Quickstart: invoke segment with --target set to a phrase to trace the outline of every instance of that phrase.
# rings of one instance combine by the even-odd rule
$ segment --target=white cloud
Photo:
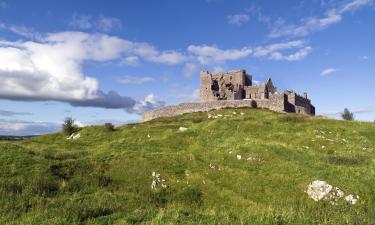
[[[221,49],[216,46],[198,45],[191,45],[189,46],[188,47],[188,52],[192,54],[197,57],[197,59],[202,65],[206,65],[212,62],[222,62],[226,61],[231,60],[231,61],[240,59],[248,56],[252,54],[253,50],[249,47],[245,47],[241,49],[229,49],[225,50]]]
[[[9,117],[20,115],[32,115],[32,113],[24,112],[17,112],[5,110],[0,110],[0,116],[4,116]]]
[[[230,24],[234,24],[232,25],[240,26],[248,22],[250,18],[247,14],[234,14],[236,15],[231,15],[227,17],[229,25]]]
[[[263,47],[259,47],[255,48],[254,52],[254,56],[257,57],[266,57],[273,60],[278,60],[297,61],[302,59],[306,57],[312,50],[312,48],[308,46],[305,46],[305,42],[298,40],[297,41],[293,41],[280,43],[273,44]],[[297,51],[293,53],[285,55],[281,52],[285,50],[290,50],[288,49],[297,49]]]
[[[36,32],[32,29],[25,26],[11,26],[7,28],[12,32],[24,37],[32,39],[38,39],[42,36],[37,32]]]
[[[340,8],[340,13],[348,12],[349,11],[353,11],[359,9],[361,7],[372,4],[373,2],[373,0],[352,0],[352,1],[344,5]]]
[[[362,56],[361,59],[364,60],[368,60],[371,59],[367,56]]]
[[[134,43],[133,49],[133,53],[136,55],[141,57],[150,62],[165,64],[173,65],[183,63],[186,59],[186,57],[182,54],[176,51],[171,50],[169,51],[165,51],[159,52],[154,46],[150,45],[147,43]]]
[[[73,15],[68,23],[69,27],[79,29],[89,29],[93,26],[91,21],[92,17],[87,15],[85,15],[73,14]]]
[[[133,66],[138,66],[140,64],[140,60],[138,56],[129,56],[125,58],[124,58],[122,62],[124,65]]]
[[[73,14],[68,23],[68,26],[71,28],[83,30],[93,29],[96,30],[103,32],[109,32],[115,29],[121,29],[122,27],[122,23],[119,19],[111,17],[106,17],[102,15],[96,18],[88,15],[83,15],[75,13],[76,14]]]
[[[173,64],[179,62],[179,53],[175,52],[160,52],[152,46],[148,44],[131,42],[123,39],[102,34],[90,34],[79,32],[62,32],[60,33],[53,33],[42,36],[40,41],[23,41],[14,42],[0,41],[0,87],[0,98],[15,100],[47,100],[67,102],[75,106],[88,106],[108,108],[123,108],[127,110],[135,105],[136,101],[129,97],[119,95],[117,92],[112,91],[105,93],[99,89],[99,82],[94,78],[83,74],[82,65],[84,61],[93,61],[102,62],[116,60],[120,60],[124,57],[133,56],[138,54],[143,60],[160,63]]]
[[[37,122],[18,120],[8,120],[0,119],[0,135],[36,135],[48,133],[55,132],[61,129],[61,124],[56,123],[42,122]]]
[[[324,17],[319,18],[315,17],[311,17],[303,18],[299,25],[289,24],[285,24],[285,21],[279,18],[275,23],[268,37],[275,38],[285,36],[304,36],[317,31],[324,29],[333,24],[340,22],[342,20],[344,13],[351,12],[362,7],[372,4],[373,0],[353,0],[339,7],[328,10],[325,12]]]
[[[298,40],[296,41],[284,42],[272,44],[264,46],[260,46],[253,48],[249,47],[245,47],[240,49],[221,49],[216,46],[208,46],[204,45],[200,46],[192,45],[188,47],[189,54],[192,54],[201,65],[219,64],[227,61],[231,61],[240,59],[252,56],[253,57],[263,57],[267,58],[271,60],[276,60],[297,61],[302,59],[306,57],[312,50],[311,46],[306,46],[305,42]],[[290,52],[288,54],[284,53],[286,51]]]
[[[122,26],[122,21],[116,18],[100,16],[97,21],[96,24],[99,30],[106,32],[108,32],[114,29],[120,29]]]
[[[333,68],[328,68],[324,70],[323,70],[320,75],[322,76],[326,76],[331,74],[337,71],[337,69]]]
[[[165,102],[159,100],[155,95],[151,94],[150,94],[146,96],[144,100],[138,101],[137,104],[135,104],[133,108],[127,110],[128,112],[133,113],[143,113],[143,112],[151,110],[151,109],[161,107],[165,105]]]
[[[125,76],[120,79],[118,79],[118,82],[124,84],[136,84],[138,85],[143,84],[145,83],[154,81],[155,79],[151,77],[147,76]]]

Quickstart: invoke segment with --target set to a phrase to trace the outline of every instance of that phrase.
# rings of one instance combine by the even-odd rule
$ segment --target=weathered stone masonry
[[[234,108],[251,107],[255,105],[260,108],[266,108],[274,111],[283,112],[290,112],[311,115],[315,115],[315,108],[307,97],[307,92],[302,96],[292,91],[287,90],[282,93],[278,93],[270,78],[266,84],[252,85],[252,76],[248,75],[245,70],[238,70],[229,72],[212,74],[205,71],[201,72],[201,85],[200,94],[201,102],[191,103],[183,103],[178,105],[168,106],[152,110],[144,113],[142,117],[142,121],[147,121],[161,117],[169,117],[188,113],[209,111],[212,110],[226,108]]]

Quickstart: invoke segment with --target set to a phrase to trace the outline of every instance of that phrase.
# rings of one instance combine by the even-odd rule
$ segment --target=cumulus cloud
[[[136,84],[138,85],[143,84],[145,83],[154,81],[155,79],[151,77],[147,76],[125,76],[119,79],[118,78],[118,82],[124,84]]]
[[[250,18],[247,14],[234,14],[236,15],[231,15],[227,17],[228,21],[228,23],[233,25],[240,26],[248,22]]]
[[[146,111],[148,111],[155,108],[161,107],[165,105],[165,102],[159,100],[155,95],[151,94],[147,96],[146,95],[145,99],[140,101],[135,104],[133,108],[130,108],[126,110],[130,113],[134,113],[141,114]]]
[[[304,36],[317,31],[324,29],[333,24],[335,24],[341,21],[345,13],[353,11],[362,7],[367,6],[373,3],[373,0],[351,0],[351,1],[338,7],[330,9],[325,12],[323,17],[317,18],[319,17],[314,17],[302,18],[300,25],[290,24],[286,24],[284,20],[278,19],[275,23],[268,37],[274,38],[286,36]]]
[[[324,70],[323,70],[320,75],[322,76],[326,76],[331,74],[337,71],[337,69],[333,68],[328,68]]]
[[[113,91],[106,93],[100,90],[98,81],[94,78],[83,74],[82,65],[85,61],[91,61],[102,62],[120,59],[132,55],[138,55],[146,61],[156,61],[160,63],[174,64],[178,61],[170,55],[172,52],[160,52],[154,47],[145,43],[137,43],[115,37],[102,34],[90,34],[79,32],[63,32],[59,33],[53,33],[42,36],[41,41],[20,41],[14,42],[4,41],[0,41],[0,84],[2,88],[0,90],[0,98],[4,99],[28,101],[29,100],[47,100],[67,102],[74,106],[85,106],[109,108],[118,108],[131,109],[138,103],[130,97],[122,96]],[[173,51],[173,55],[178,55],[179,53]]]
[[[5,110],[0,110],[0,116],[4,116],[9,117],[20,115],[32,115],[32,113],[24,112],[17,112]]]

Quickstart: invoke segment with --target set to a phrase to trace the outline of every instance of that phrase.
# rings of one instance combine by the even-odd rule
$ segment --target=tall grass
[[[104,126],[85,127],[80,132],[82,138],[75,140],[66,140],[66,133],[56,133],[18,142],[0,141],[0,224],[375,224],[375,155],[375,130],[372,123],[351,122],[276,113],[259,109],[226,109],[208,112],[224,116],[216,119],[207,119],[208,113],[197,113],[170,118],[162,118],[142,124],[135,124],[116,127],[116,132],[108,132]],[[313,202],[304,192],[311,180],[323,179],[347,193],[359,194],[360,198],[359,204],[351,205],[343,201],[334,206],[326,202]],[[168,187],[151,190],[152,171],[160,173]],[[180,126],[189,128],[184,132],[177,131]],[[242,155],[241,161],[237,159],[236,155]]]

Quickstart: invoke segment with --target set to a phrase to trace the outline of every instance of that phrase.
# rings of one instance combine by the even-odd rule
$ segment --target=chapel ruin
[[[305,114],[310,115],[315,115],[315,108],[311,103],[310,99],[308,99],[306,91],[302,96],[292,91],[286,90],[282,93],[278,93],[276,88],[272,82],[271,78],[264,84],[258,84],[254,85],[252,81],[252,76],[247,74],[244,69],[226,72],[212,73],[203,70],[200,74],[201,83],[200,86],[200,99],[202,102],[211,101],[234,100],[268,100],[270,105],[278,105],[279,109],[275,111],[281,111]],[[269,106],[264,108],[270,108]]]
[[[201,112],[225,108],[242,108],[246,107],[251,108],[264,108],[279,112],[283,112],[296,113],[308,115],[315,115],[315,107],[311,104],[311,100],[307,96],[306,91],[302,96],[293,91],[287,90],[283,92],[279,93],[272,82],[271,78],[264,84],[254,84],[252,80],[252,76],[246,73],[245,69],[226,72],[212,73],[203,70],[200,74],[200,102],[184,103],[158,108],[144,113],[142,117],[142,122],[147,121],[161,117],[169,117],[188,113]]]

